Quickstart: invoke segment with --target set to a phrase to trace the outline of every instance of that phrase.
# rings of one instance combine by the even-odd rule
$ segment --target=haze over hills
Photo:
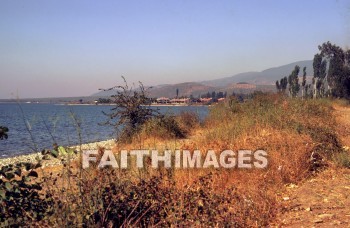
[[[267,69],[263,71],[259,72],[250,72],[240,73],[233,76],[212,80],[204,81],[200,82],[205,85],[219,87],[223,87],[233,83],[246,82],[253,84],[260,85],[274,85],[276,80],[278,80],[281,78],[290,74],[296,65],[297,65],[301,68],[301,72],[304,66],[307,67],[307,75],[312,77],[313,73],[313,60],[306,60],[304,61],[300,61],[277,67]]]
[[[205,85],[195,82],[186,82],[184,83],[177,84],[171,85],[166,85],[159,88],[156,88],[150,89],[150,96],[153,97],[158,97],[162,96],[167,97],[175,97],[176,95],[176,91],[178,88],[179,92],[179,96],[184,96],[189,97],[190,95],[197,96],[208,92],[209,91],[214,91],[218,89],[215,87]]]
[[[233,76],[199,82],[187,82],[175,84],[165,84],[153,86],[149,91],[149,97],[175,97],[177,88],[179,91],[179,96],[188,96],[192,95],[196,97],[215,91],[216,92],[227,92],[227,94],[232,94],[232,92],[239,93],[249,93],[255,90],[264,91],[275,91],[275,81],[281,79],[281,78],[290,74],[296,65],[299,65],[301,69],[305,66],[307,67],[307,79],[310,84],[313,73],[312,60],[308,60],[304,61],[300,61],[277,67],[267,69],[260,72],[248,72],[237,74]],[[101,97],[108,97],[114,94],[114,91],[100,91],[90,96],[78,97],[67,97],[45,98],[33,98],[21,99],[21,102],[46,102],[55,103],[84,100],[82,101],[93,101]],[[1,99],[1,102],[16,102],[12,99]],[[303,75],[301,71],[299,75]]]
[[[277,67],[267,69],[260,72],[247,72],[234,75],[234,76],[198,82],[189,82],[174,84],[169,84],[153,86],[149,91],[149,97],[175,97],[177,88],[179,91],[179,96],[188,96],[193,95],[194,97],[208,93],[206,92],[219,91],[226,92],[231,95],[233,91],[236,93],[247,93],[255,91],[253,90],[268,91],[275,91],[275,81],[281,79],[281,78],[290,74],[296,65],[300,66],[301,70],[300,75],[302,74],[302,69],[305,65],[307,68],[307,76],[311,77],[313,74],[312,60],[307,60],[303,61],[300,61]],[[91,95],[96,97],[103,96],[109,96],[113,94],[113,91],[102,91]]]

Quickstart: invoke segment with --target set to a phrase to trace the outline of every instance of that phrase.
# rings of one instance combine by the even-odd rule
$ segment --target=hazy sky
[[[224,1],[206,0],[123,0],[97,0],[93,1],[81,0],[21,0],[0,0],[0,98],[14,98],[18,94],[21,98],[90,95],[100,88],[106,88],[121,83],[121,74],[129,81],[141,81],[147,85],[152,85],[219,78],[247,71],[258,71],[296,61],[312,59],[317,50],[317,46],[328,40],[342,47],[350,47],[350,1],[324,0],[243,0],[239,1],[231,0]]]

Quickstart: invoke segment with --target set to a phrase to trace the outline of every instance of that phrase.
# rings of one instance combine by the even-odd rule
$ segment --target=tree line
[[[201,95],[199,96],[202,98],[210,98],[215,99],[226,98],[227,96],[227,92],[218,92],[212,91],[214,92],[209,93],[211,92],[207,92],[207,94]]]
[[[329,42],[329,41],[318,46],[319,52],[314,55],[313,64],[313,68],[314,72],[311,84],[307,84],[306,77],[306,67],[303,68],[302,79],[301,83],[299,83],[299,78],[300,68],[297,64],[294,69],[288,77],[286,76],[281,79],[276,81],[276,88],[278,92],[285,94],[288,88],[288,95],[291,97],[301,96],[303,98],[308,98],[333,97],[350,99],[350,50],[345,50],[336,45]]]

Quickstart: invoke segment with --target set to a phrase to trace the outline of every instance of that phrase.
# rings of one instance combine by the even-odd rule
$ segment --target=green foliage
[[[281,87],[279,82],[278,79],[275,83],[276,88],[279,93],[281,91]]]
[[[111,99],[107,98],[99,98],[97,101],[98,104],[107,104],[111,103]]]
[[[302,85],[301,83],[302,89],[302,98],[304,98],[307,94],[306,87],[307,89],[306,80],[306,67],[303,68],[303,72]]]
[[[333,44],[329,42],[324,43],[318,47],[320,51],[319,56],[326,59],[329,63],[329,67],[327,77],[327,81],[330,88],[329,94],[333,96],[338,97],[350,98],[350,74],[349,55],[349,51],[344,50],[338,46]]]
[[[10,130],[6,127],[2,126],[0,126],[0,140],[7,139],[8,138],[8,134],[6,133]]]
[[[213,101],[217,102],[217,99],[224,98],[228,97],[227,96],[227,92],[217,91],[219,92],[214,91],[210,92],[212,93],[208,92],[205,94],[201,95],[201,98],[212,98],[213,100]],[[234,92],[233,93],[234,95]]]
[[[288,80],[287,77],[283,77],[285,78],[280,79],[280,81],[277,80],[275,84],[276,84],[276,88],[278,92],[282,92],[284,94],[286,90],[288,84]]]
[[[0,176],[4,177],[0,179],[0,226],[25,226],[29,222],[33,222],[42,220],[47,216],[53,213],[52,209],[53,201],[50,195],[41,193],[42,187],[42,182],[37,181],[38,175],[36,169],[42,166],[40,163],[35,164],[29,163],[16,163],[18,164],[3,166],[0,171]]]
[[[297,64],[294,69],[291,74],[290,74],[288,78],[289,88],[290,96],[293,97],[297,97],[298,93],[300,89],[299,79],[298,77],[300,69],[300,68]]]
[[[303,68],[303,73],[302,86],[305,87],[306,83],[306,67]]]
[[[45,160],[49,160],[50,158],[51,157],[56,158],[63,157],[63,158],[68,155],[72,155],[77,154],[77,153],[78,152],[71,148],[66,148],[62,146],[60,146],[55,143],[53,146],[53,148],[51,150],[47,149],[41,151],[41,154],[44,155],[43,158]]]
[[[314,55],[313,63],[314,77],[317,78],[322,78],[321,67],[322,61],[323,63],[321,54],[318,54],[318,53]]]
[[[325,86],[327,71],[326,73],[327,67],[327,61],[323,59],[322,55],[320,54],[315,54],[313,62],[314,73],[313,82],[315,90],[314,93],[314,98],[320,97],[324,97],[325,95],[325,90],[326,92]]]
[[[321,98],[330,95],[336,97],[350,99],[350,50],[345,51],[339,47],[333,44],[328,41],[319,46],[320,53],[314,54],[313,65],[314,73],[312,83],[313,87],[311,91],[311,85],[306,85],[306,70],[303,68],[303,79],[301,85],[302,93],[302,97],[306,97]],[[286,81],[285,78],[275,82],[277,91],[284,93],[286,84],[289,84],[289,95],[295,98],[298,94],[300,89],[300,85],[298,81],[298,76],[300,69],[297,65]],[[328,63],[328,69],[326,68]]]

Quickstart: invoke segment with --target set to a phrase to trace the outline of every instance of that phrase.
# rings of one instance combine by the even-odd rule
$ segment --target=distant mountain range
[[[289,76],[289,75],[297,64],[301,68],[306,67],[308,77],[313,75],[313,60],[306,60],[304,61],[300,61],[281,66],[267,69],[260,72],[250,72],[240,73],[233,76],[212,80],[204,81],[200,82],[205,85],[219,87],[223,87],[233,83],[246,82],[253,84],[260,85],[274,85],[276,81],[285,76]]]
[[[240,73],[233,76],[198,82],[187,82],[176,84],[168,84],[155,86],[149,90],[149,97],[175,97],[177,88],[179,91],[179,96],[191,96],[189,95],[198,96],[214,91],[218,92],[221,91],[230,94],[234,91],[236,93],[248,93],[255,90],[266,91],[275,91],[275,82],[285,76],[288,76],[297,64],[301,69],[300,76],[302,73],[302,68],[307,66],[307,74],[309,81],[313,74],[313,60],[306,60],[304,61],[300,61],[277,67],[270,68],[260,72],[250,72]],[[94,97],[104,97],[112,95],[114,91],[100,91],[100,92],[93,94]]]

